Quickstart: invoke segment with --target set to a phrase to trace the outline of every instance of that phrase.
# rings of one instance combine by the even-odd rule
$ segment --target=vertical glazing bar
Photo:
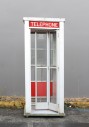
[[[50,100],[50,36],[48,32],[47,33],[47,101],[49,104]]]
[[[35,105],[37,102],[37,33],[35,31]]]

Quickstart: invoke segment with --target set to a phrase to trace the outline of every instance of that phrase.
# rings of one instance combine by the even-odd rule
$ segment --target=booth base
[[[57,116],[61,117],[65,116],[65,113],[59,113],[49,110],[32,110],[32,112],[30,113],[26,113],[25,109],[24,111],[24,115],[25,117],[36,116]]]

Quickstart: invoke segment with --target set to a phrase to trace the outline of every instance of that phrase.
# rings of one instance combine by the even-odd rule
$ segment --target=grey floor
[[[78,109],[68,108],[66,106],[65,111],[66,116],[64,117],[33,117],[25,118],[23,115],[23,109],[14,109],[0,108],[0,127],[55,127],[53,126],[58,127],[81,127],[79,126],[84,127],[89,127],[89,109],[80,109],[76,108]]]

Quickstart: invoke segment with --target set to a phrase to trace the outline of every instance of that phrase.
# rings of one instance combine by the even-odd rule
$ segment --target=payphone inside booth
[[[64,116],[64,23],[65,19],[63,18],[39,18],[25,17],[23,18],[24,22],[24,27],[25,47],[25,104],[24,115],[27,116]]]

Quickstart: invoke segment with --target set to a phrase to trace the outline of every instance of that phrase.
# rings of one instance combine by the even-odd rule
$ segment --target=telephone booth
[[[25,17],[23,18],[24,24],[24,31],[25,51],[25,104],[24,115],[27,116],[64,116],[64,25],[65,19],[63,18],[41,18],[29,17]]]

